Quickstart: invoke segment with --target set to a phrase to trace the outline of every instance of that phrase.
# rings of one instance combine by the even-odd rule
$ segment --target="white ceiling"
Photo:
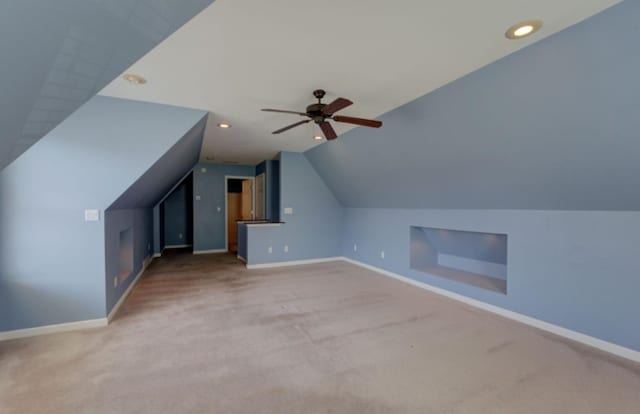
[[[309,124],[272,136],[272,131],[302,119],[298,116],[260,112],[260,108],[277,108],[301,111],[314,100],[312,91],[320,87],[327,91],[326,103],[339,96],[351,99],[355,104],[339,114],[374,118],[515,51],[593,15],[619,2],[615,0],[348,0],[217,0],[211,5],[127,70],[149,79],[146,85],[132,85],[118,78],[101,91],[103,95],[204,109],[211,111],[200,158],[219,162],[230,161],[249,164],[272,158],[281,150],[300,152],[319,144],[311,138],[320,132],[316,124]],[[543,19],[544,27],[530,38],[514,41],[505,39],[504,32],[509,26],[526,19]],[[335,123],[337,134],[345,133],[351,127]],[[234,126],[226,131],[215,126],[223,120]]]

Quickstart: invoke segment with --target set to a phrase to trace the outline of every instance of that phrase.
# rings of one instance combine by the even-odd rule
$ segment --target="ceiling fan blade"
[[[272,132],[274,133],[272,134],[278,134],[298,126],[311,122],[311,119],[306,120],[300,121],[280,129]]]
[[[353,102],[347,99],[343,98],[338,98],[327,105],[322,109],[322,113],[326,115],[331,115],[353,104]]]
[[[337,135],[335,131],[329,122],[324,121],[319,124],[319,125],[325,136],[327,140],[333,140],[337,138]]]
[[[281,113],[294,114],[304,116],[308,116],[306,113],[293,111],[284,110],[274,109],[261,109],[261,111],[270,112]]]
[[[363,126],[371,127],[375,128],[379,128],[384,124],[380,121],[344,116],[335,116],[331,118],[337,122],[348,123]]]

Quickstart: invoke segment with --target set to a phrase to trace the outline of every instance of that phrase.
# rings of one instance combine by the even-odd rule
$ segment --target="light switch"
[[[100,219],[100,214],[98,209],[88,209],[84,211],[85,221],[99,221]]]
[[[206,173],[207,172],[207,168],[201,168],[201,173]]]
[[[221,212],[221,207],[219,206],[217,206],[217,212]]]
[[[285,207],[284,210],[284,214],[288,214],[289,215],[293,214],[293,208],[291,207]]]
[[[196,195],[195,197],[196,201],[201,201],[201,197],[200,195]]]

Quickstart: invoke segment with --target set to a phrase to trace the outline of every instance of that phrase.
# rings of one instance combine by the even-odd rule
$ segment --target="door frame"
[[[224,214],[225,236],[225,251],[229,251],[228,240],[228,200],[227,196],[228,192],[228,180],[231,179],[252,180],[252,217],[255,217],[255,176],[246,176],[224,175]]]

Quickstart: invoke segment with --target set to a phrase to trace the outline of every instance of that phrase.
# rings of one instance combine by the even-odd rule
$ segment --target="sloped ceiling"
[[[2,0],[0,4],[0,170],[46,134],[134,62],[203,9],[214,0],[58,0],[52,1],[30,0]]]
[[[204,130],[206,123],[206,118],[204,118],[159,159],[139,178],[108,208],[111,209],[150,208],[157,204],[187,172],[191,170],[198,161]]]
[[[379,130],[361,128],[350,131],[336,141],[312,149],[305,154],[344,205],[356,207],[476,209],[640,210],[640,138],[639,72],[640,2],[626,1],[578,25],[550,37],[384,115],[384,127]]]
[[[308,124],[274,136],[270,132],[299,120],[299,115],[284,115],[261,112],[260,108],[280,108],[300,111],[314,101],[312,91],[320,87],[328,91],[326,102],[343,95],[356,103],[342,112],[347,116],[376,117],[503,57],[616,4],[619,0],[409,0],[405,1],[371,0],[218,0],[128,69],[147,78],[150,82],[137,88],[117,78],[100,92],[104,95],[205,109],[211,113],[203,144],[202,159],[253,164],[273,157],[280,151],[302,152],[318,144],[311,138],[320,132],[315,124]],[[504,35],[506,29],[517,22],[533,18],[544,19],[544,28],[533,36],[517,41],[508,40]],[[232,123],[233,128],[224,130],[215,127],[221,121]],[[337,126],[338,134],[350,129],[344,123]]]

